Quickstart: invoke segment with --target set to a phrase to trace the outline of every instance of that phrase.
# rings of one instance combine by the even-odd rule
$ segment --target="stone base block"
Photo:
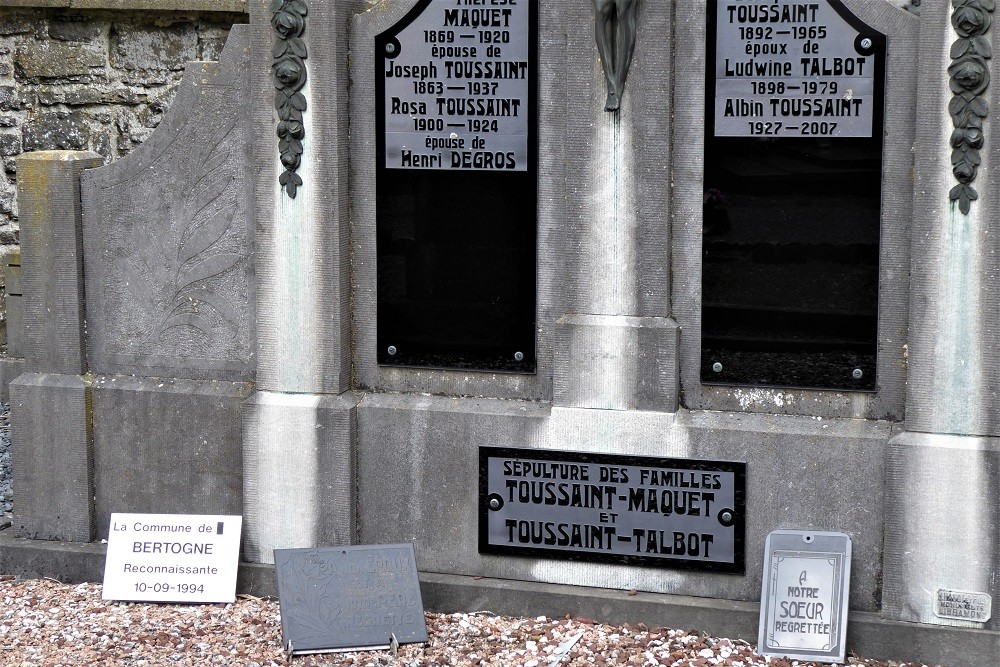
[[[95,538],[93,490],[93,453],[90,422],[91,387],[89,382],[78,376],[39,374],[25,374],[10,383],[11,401],[12,466],[14,473],[14,527],[16,536],[37,539],[88,542]]]
[[[906,621],[973,628],[1000,629],[996,619],[1000,610],[1000,585],[995,576],[1000,564],[1000,438],[928,434],[906,432],[890,441],[887,463],[886,513],[883,605],[885,617]],[[939,590],[948,590],[990,594],[993,600],[993,619],[984,623],[942,618],[935,613],[935,600]]]
[[[242,514],[243,501],[241,430],[242,404],[251,391],[250,384],[101,375],[96,378],[94,386],[94,434],[96,505],[99,537],[107,537],[111,512],[213,514]]]
[[[250,562],[273,563],[273,550],[277,548],[302,548],[355,543],[354,443],[358,397],[350,393],[339,396],[258,392],[245,404],[243,453],[244,467],[244,558]]]
[[[679,329],[673,320],[662,318],[572,314],[563,316],[556,324],[554,354],[554,405],[564,407],[673,412],[678,409],[679,373],[678,359]]]
[[[765,536],[774,529],[837,530],[851,535],[855,555],[851,576],[850,609],[878,611],[882,549],[884,461],[892,427],[888,423],[713,412],[658,413],[552,407],[535,402],[382,394],[366,396],[358,409],[360,541],[367,544],[414,543],[419,568],[430,571],[513,580],[547,582],[748,601],[760,600]],[[664,568],[482,554],[478,553],[479,447],[484,445],[747,462],[745,576]]]

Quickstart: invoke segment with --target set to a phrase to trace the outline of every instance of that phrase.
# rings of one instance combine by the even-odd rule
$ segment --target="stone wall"
[[[0,155],[4,163],[0,175],[0,254],[18,241],[15,157],[23,152],[57,149],[90,150],[102,155],[106,164],[130,152],[151,134],[172,101],[186,61],[217,60],[232,24],[248,22],[246,14],[214,11],[127,11],[70,9],[46,6],[59,3],[39,1],[35,7],[0,8]]]

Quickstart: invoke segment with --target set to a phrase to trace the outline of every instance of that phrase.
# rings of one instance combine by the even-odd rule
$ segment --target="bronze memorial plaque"
[[[479,551],[490,553],[655,566],[735,573],[744,573],[745,493],[746,463],[645,457],[546,450],[480,447]]]
[[[399,644],[427,642],[427,634],[413,548],[410,544],[375,546],[347,546],[328,548],[274,550],[283,642],[288,655],[369,649],[388,648],[395,642]]]

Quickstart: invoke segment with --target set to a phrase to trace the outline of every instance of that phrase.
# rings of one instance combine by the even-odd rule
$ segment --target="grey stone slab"
[[[672,315],[681,328],[681,379],[683,403],[687,408],[867,419],[902,419],[904,410],[909,302],[909,253],[913,184],[911,180],[917,104],[917,37],[922,20],[885,2],[845,0],[847,7],[865,22],[888,36],[885,138],[883,164],[881,245],[879,263],[879,294],[877,392],[873,394],[810,390],[707,386],[700,383],[703,170],[705,70],[705,0],[677,0],[676,6],[674,90],[682,92],[689,103],[674,106],[672,176],[672,228],[671,265],[673,269]]]
[[[644,318],[620,316],[567,315],[556,321],[555,336],[553,402],[556,406],[624,410],[676,411],[678,402],[678,350],[679,332],[675,323],[667,318]]]
[[[257,302],[258,389],[304,393],[341,393],[350,387],[350,327],[349,186],[348,104],[363,87],[350,84],[347,31],[350,17],[367,4],[362,0],[310,3],[306,26],[308,82],[301,91],[306,98],[304,151],[298,173],[304,182],[293,199],[279,185],[278,179],[283,170],[279,160],[271,48],[278,39],[271,26],[269,3],[250,3],[251,24],[252,122],[258,289]]]
[[[844,531],[851,536],[855,551],[850,604],[854,610],[878,610],[879,604],[884,510],[883,483],[885,454],[892,427],[888,423],[706,412],[668,414],[664,413],[552,408],[539,403],[384,394],[366,396],[358,408],[359,454],[358,466],[359,541],[363,543],[414,542],[422,569],[528,581],[576,584],[751,601],[759,599],[765,536],[774,529]],[[489,445],[747,462],[746,577],[676,570],[479,555],[477,542],[478,446]],[[865,489],[864,502],[858,502],[857,489]]]
[[[886,518],[884,572],[884,614],[898,620],[973,628],[1000,629],[996,614],[986,623],[939,618],[934,612],[934,601],[938,590],[945,589],[992,595],[995,609],[1000,596],[996,575],[1000,562],[996,547],[1000,533],[1000,439],[906,432],[892,439],[888,452],[886,479]]]
[[[9,384],[24,373],[24,360],[19,358],[5,357],[0,357],[0,402],[10,402],[10,397]]]
[[[973,186],[980,194],[966,219],[949,196],[958,182],[952,172],[950,151],[941,145],[955,131],[948,107],[954,95],[949,88],[950,47],[956,37],[951,22],[951,3],[926,3],[921,12],[920,71],[928,74],[921,77],[918,90],[914,212],[913,225],[911,312],[906,417],[907,430],[982,436],[1000,436],[1000,353],[995,342],[1000,325],[1000,289],[995,278],[1000,266],[992,238],[1000,208],[996,195],[1000,182],[994,160],[1000,147],[992,114],[986,123],[986,143],[980,152],[983,162]],[[1000,101],[997,58],[985,61],[994,81],[983,95],[993,110]],[[987,35],[995,51],[1000,45],[1000,34],[995,23]]]
[[[244,484],[243,493],[243,527],[244,559],[254,562],[273,563],[273,549],[308,548],[355,543],[357,506],[355,481],[356,406],[360,398],[355,394],[329,395],[289,394],[257,391],[244,406],[243,437]]]
[[[92,431],[90,418],[91,383],[77,375],[23,374],[11,383],[11,451],[14,474],[14,531],[17,536],[38,539],[88,542],[95,538]]]
[[[99,47],[53,41],[43,42],[32,42],[30,47],[19,49],[15,55],[15,62],[20,66],[26,77],[52,78],[83,76],[99,73],[107,65],[106,57]]]
[[[252,380],[254,365],[254,325],[253,198],[248,150],[248,36],[245,28],[235,27],[220,63],[193,63],[187,72],[168,114],[151,137],[129,156],[83,176],[89,357],[94,372],[169,376],[193,379]]]
[[[48,151],[23,155],[17,159],[18,185],[22,254],[22,286],[28,297],[23,307],[25,337],[30,343],[24,351],[27,370],[31,372],[78,374],[85,372],[83,258],[81,244],[80,174],[83,169],[100,164],[101,159],[97,154],[62,151]]]
[[[100,538],[107,538],[111,512],[241,515],[243,508],[243,474],[241,440],[242,404],[251,391],[250,384],[100,375],[94,379],[93,398],[94,451],[97,533]]]
[[[128,70],[179,70],[184,68],[186,62],[197,60],[197,28],[189,23],[171,26],[136,26],[125,23],[117,23],[113,26],[110,41],[110,62],[113,67]]]

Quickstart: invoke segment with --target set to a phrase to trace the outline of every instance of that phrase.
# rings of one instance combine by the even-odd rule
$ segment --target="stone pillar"
[[[348,107],[347,33],[350,17],[365,6],[363,1],[307,2],[309,14],[302,16],[291,7],[280,16],[287,37],[303,40],[307,53],[301,61],[306,69],[306,81],[290,83],[289,92],[299,92],[306,107],[302,118],[301,161],[290,177],[280,161],[273,50],[277,41],[286,42],[272,26],[272,1],[250,0],[253,119],[256,206],[258,302],[257,355],[257,393],[247,402],[244,419],[244,541],[247,560],[273,563],[272,549],[319,546],[353,541],[354,523],[351,426],[356,401],[348,396],[332,400],[350,388],[349,236],[348,231]],[[343,492],[330,495],[323,491],[330,486]],[[298,184],[291,190],[281,181]]]
[[[85,322],[80,183],[81,170],[101,165],[101,157],[93,153],[53,151],[25,154],[17,160],[22,255],[25,343],[25,373],[11,383],[12,423],[12,457],[15,490],[14,519],[15,534],[21,537],[89,542],[95,536],[90,381],[84,376],[87,372],[84,331]]]
[[[555,324],[553,402],[558,407],[674,412],[678,403],[678,327],[670,315],[671,272],[669,226],[670,134],[656,119],[670,118],[672,12],[654,3],[637,3],[636,49],[618,112],[605,111],[607,89],[596,44],[594,4],[581,2],[559,7],[567,37],[565,70],[555,84],[569,91],[566,101],[567,130],[564,149],[568,183],[585,183],[585,188],[566,192],[566,222],[556,233],[558,246],[567,248],[565,313]]]
[[[1000,147],[994,110],[1000,108],[997,80],[998,29],[989,29],[987,3],[972,1],[957,9],[947,2],[923,3],[921,17],[915,198],[914,207],[906,431],[891,441],[888,457],[883,605],[886,616],[907,621],[996,629],[995,620],[984,623],[944,618],[935,611],[935,599],[941,589],[991,594],[996,602],[1000,589],[997,579],[1000,508],[1000,350],[995,341],[1000,326],[1000,262],[995,249],[1000,206],[1000,167],[995,158]]]

